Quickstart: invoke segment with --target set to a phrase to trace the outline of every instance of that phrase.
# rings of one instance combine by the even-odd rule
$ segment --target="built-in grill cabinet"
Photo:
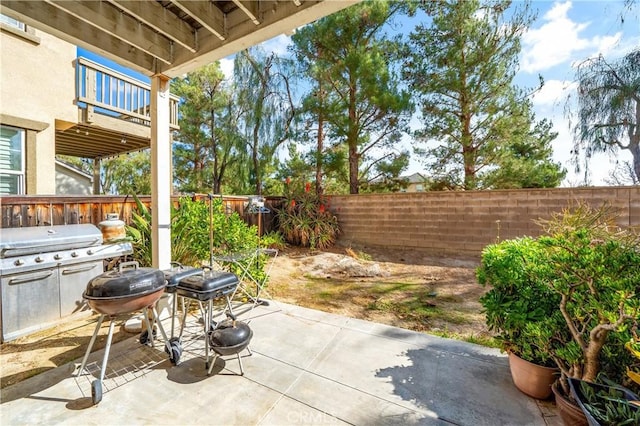
[[[2,342],[11,340],[49,326],[66,317],[82,311],[88,311],[88,307],[82,296],[88,282],[94,277],[104,272],[104,260],[119,257],[132,252],[131,242],[103,244],[102,234],[96,226],[89,224],[65,225],[0,229],[0,325]]]

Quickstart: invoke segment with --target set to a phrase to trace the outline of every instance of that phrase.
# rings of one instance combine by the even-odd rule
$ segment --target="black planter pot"
[[[620,392],[623,398],[629,401],[635,401],[640,400],[640,398],[628,389],[616,386],[608,386],[572,378],[567,378],[573,398],[577,401],[578,405],[585,415],[588,422],[589,426],[601,426],[601,424],[592,414],[586,406],[589,403],[583,391],[583,386],[591,387],[595,392],[602,391],[608,392],[614,389]],[[630,404],[629,405],[632,412],[640,412],[640,407]]]

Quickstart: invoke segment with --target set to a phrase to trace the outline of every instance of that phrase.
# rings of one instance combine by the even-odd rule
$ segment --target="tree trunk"
[[[608,330],[602,330],[594,336],[592,335],[588,345],[585,351],[584,369],[583,370],[581,379],[586,381],[595,382],[597,376],[600,370],[599,356],[609,334]]]
[[[629,130],[629,150],[631,151],[633,158],[633,169],[635,173],[637,181],[640,182],[640,101],[636,96],[635,115],[635,126]]]
[[[220,194],[220,181],[218,157],[217,141],[215,135],[215,110],[211,109],[211,132],[213,163],[213,181],[212,190],[214,194]]]
[[[633,159],[633,169],[636,176],[637,181],[640,182],[640,134],[634,139],[638,139],[633,143],[629,143],[629,150],[631,151]],[[638,127],[640,128],[640,124]]]
[[[320,197],[323,193],[322,179],[323,175],[322,171],[323,161],[323,140],[324,136],[323,132],[324,118],[321,110],[318,117],[318,128],[317,143],[316,166],[316,171],[315,175],[316,185],[316,194]]]
[[[349,91],[349,108],[348,113],[349,117],[347,141],[349,150],[349,178],[350,194],[358,194],[359,192],[358,172],[359,166],[359,158],[357,142],[358,131],[357,127],[356,106],[356,92],[354,79],[352,76],[351,87]]]
[[[357,147],[353,146],[350,143],[349,148],[349,172],[350,190],[350,194],[359,194],[358,173],[358,158]]]

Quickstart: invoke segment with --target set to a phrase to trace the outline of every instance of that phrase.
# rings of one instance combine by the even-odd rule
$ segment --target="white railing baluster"
[[[115,70],[108,68],[84,58],[80,57],[78,61],[76,81],[78,86],[77,93],[77,101],[85,103],[89,112],[92,108],[96,112],[109,115],[136,122],[148,126],[150,125],[150,84],[138,81]],[[178,118],[178,106],[179,98],[172,95],[170,101],[170,128],[177,128]]]

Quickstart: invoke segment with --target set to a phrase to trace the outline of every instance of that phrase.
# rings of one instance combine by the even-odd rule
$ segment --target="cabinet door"
[[[26,273],[3,276],[1,280],[2,302],[2,333],[5,340],[9,340],[43,328],[46,324],[59,319],[60,314],[58,272],[56,267]]]
[[[96,276],[103,273],[103,261],[94,261],[90,262],[60,266],[60,317],[64,317],[81,311],[89,309],[85,300],[83,300],[83,294],[89,281]]]

